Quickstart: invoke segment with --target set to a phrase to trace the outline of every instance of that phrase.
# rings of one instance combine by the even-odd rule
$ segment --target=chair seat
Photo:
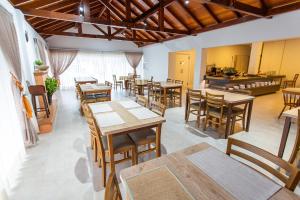
[[[220,109],[216,108],[209,108],[208,112],[209,112],[211,116],[219,118],[221,114],[220,113]],[[233,107],[232,109],[232,113],[231,116],[236,116],[240,115],[244,113],[244,109],[237,107]],[[224,107],[223,110],[223,118],[227,118],[226,117],[228,111],[228,108],[226,107]]]
[[[128,135],[117,135],[119,136],[114,136],[112,140],[113,140],[113,148],[115,153],[119,153],[128,151],[130,149],[135,146],[135,145],[129,137]],[[105,150],[107,151],[108,149],[108,145],[107,138],[106,136],[102,136],[103,145]]]
[[[155,143],[156,141],[156,132],[152,129],[144,129],[146,130],[142,130],[134,132],[128,134],[132,140],[133,140],[136,145],[145,145],[151,143]]]

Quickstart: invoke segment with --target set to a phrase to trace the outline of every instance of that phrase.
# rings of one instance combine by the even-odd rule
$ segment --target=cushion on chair
[[[142,130],[134,132],[128,134],[132,140],[133,140],[136,145],[143,145],[153,143],[157,142],[156,141],[156,132],[152,129],[145,129],[143,130]]]
[[[116,153],[120,153],[126,151],[131,148],[135,146],[131,139],[130,139],[128,135],[116,135],[118,136],[113,136],[113,144],[114,152]],[[102,136],[103,145],[105,150],[108,150],[107,136]]]

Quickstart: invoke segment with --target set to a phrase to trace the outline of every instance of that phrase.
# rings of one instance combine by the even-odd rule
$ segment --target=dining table
[[[253,104],[255,97],[247,95],[219,90],[207,88],[202,88],[204,89],[193,89],[196,90],[200,90],[203,97],[204,99],[206,96],[206,92],[217,95],[224,95],[224,102],[228,109],[227,110],[226,117],[225,138],[227,138],[230,134],[230,128],[231,116],[233,111],[233,107],[236,106],[248,104],[247,109],[247,115],[246,126],[245,131],[248,132],[249,131],[251,119]],[[185,119],[187,119],[188,111],[188,95],[186,95],[185,115]]]
[[[278,152],[278,157],[282,158],[285,150],[288,137],[290,132],[290,128],[293,120],[297,120],[298,118],[298,112],[300,109],[300,107],[297,107],[283,112],[282,116],[285,117],[285,120],[282,134],[281,138],[280,145]],[[297,131],[295,141],[294,143],[292,152],[289,158],[289,162],[292,163],[295,161],[296,155],[298,151],[299,147],[300,139],[300,129],[298,130],[297,128]]]
[[[101,135],[107,137],[108,148],[110,161],[110,167],[111,171],[115,171],[114,152],[113,145],[113,140],[115,135],[126,134],[137,131],[150,128],[156,128],[156,146],[155,144],[156,152],[156,157],[161,157],[161,128],[163,123],[166,122],[165,118],[138,104],[134,101],[124,99],[126,100],[119,100],[107,102],[91,103],[89,106],[95,118],[100,131]]]
[[[144,79],[136,79],[135,82],[135,84],[138,88],[138,94],[140,95],[144,95],[144,88],[147,87],[149,81]]]
[[[179,105],[181,108],[182,104],[182,95],[183,85],[178,83],[172,82],[166,82],[162,81],[164,82],[160,82],[160,86],[162,91],[162,97],[163,101],[162,101],[164,105],[167,105],[167,95],[168,90],[174,90],[179,89],[180,98],[179,101]]]
[[[101,94],[99,95],[104,94],[104,96],[102,96],[108,100],[106,101],[111,101],[111,93],[112,87],[110,86],[108,86],[102,83],[97,83],[99,84],[80,84],[80,89],[84,97],[87,95],[91,95],[92,94],[94,95]]]
[[[175,200],[235,200],[239,199],[248,200],[292,200],[299,199],[299,196],[284,187],[268,177],[254,169],[225,154],[225,153],[206,143],[201,143],[170,154],[121,170],[120,175],[121,182],[124,187],[127,200],[145,200],[152,199]]]
[[[74,78],[75,84],[75,85],[80,84],[86,84],[88,83],[95,84],[99,81],[97,79],[89,76],[85,77],[76,77]]]

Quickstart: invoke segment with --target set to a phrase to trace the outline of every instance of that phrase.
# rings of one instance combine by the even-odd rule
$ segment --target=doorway
[[[191,88],[193,87],[194,71],[194,56],[195,58],[194,50],[189,50],[191,51],[186,51],[170,52],[169,55],[169,78],[177,80],[182,80],[183,82],[183,89]]]

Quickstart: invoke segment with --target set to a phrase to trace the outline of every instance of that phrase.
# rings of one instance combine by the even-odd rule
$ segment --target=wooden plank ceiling
[[[282,13],[300,9],[300,4],[299,0],[11,0],[11,3],[25,14],[27,21],[33,26],[35,30],[45,38],[55,35],[59,35],[77,37],[97,38],[111,40],[121,40],[132,41],[140,47],[151,44],[179,38],[233,25],[260,18],[272,18],[272,16]],[[98,30],[98,34],[85,33],[82,28],[82,24],[89,24]],[[67,30],[72,28],[76,30],[71,32]]]

